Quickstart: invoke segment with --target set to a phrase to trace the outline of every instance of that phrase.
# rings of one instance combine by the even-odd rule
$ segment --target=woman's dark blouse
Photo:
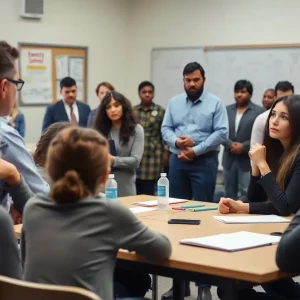
[[[285,182],[285,190],[283,191],[276,182],[274,175],[271,172],[261,178],[261,176],[256,177],[252,176],[251,177],[248,189],[249,213],[252,214],[273,214],[277,215],[288,216],[297,212],[300,206],[300,153],[298,153],[290,171],[287,176]]]

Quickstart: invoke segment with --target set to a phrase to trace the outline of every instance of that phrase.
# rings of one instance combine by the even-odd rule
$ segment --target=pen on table
[[[172,207],[173,210],[179,210],[184,211],[185,209],[181,207]]]
[[[195,212],[203,211],[216,210],[219,208],[216,206],[214,207],[210,206],[212,207],[207,207],[191,208],[187,209],[187,210]]]
[[[206,205],[202,204],[195,204],[193,205],[182,205],[181,208],[187,209],[188,208],[192,208],[203,207]]]

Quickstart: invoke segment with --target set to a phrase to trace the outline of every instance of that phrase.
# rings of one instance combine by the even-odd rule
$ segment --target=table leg
[[[185,282],[186,281],[182,280],[173,279],[173,300],[182,300],[184,299],[185,289]]]
[[[152,300],[157,300],[157,294],[158,290],[157,281],[157,275],[152,275]]]

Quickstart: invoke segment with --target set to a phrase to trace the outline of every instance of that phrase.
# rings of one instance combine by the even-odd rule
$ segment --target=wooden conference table
[[[224,224],[215,220],[213,216],[220,215],[218,211],[206,211],[200,212],[180,211],[171,209],[171,207],[180,206],[181,204],[171,205],[169,211],[153,211],[140,213],[136,216],[141,219],[145,225],[155,231],[163,233],[170,239],[173,251],[170,259],[160,264],[152,264],[143,259],[142,257],[124,250],[119,250],[117,265],[123,268],[142,270],[151,274],[159,275],[173,278],[174,293],[173,299],[184,299],[184,287],[185,281],[195,281],[223,287],[224,299],[229,300],[233,300],[237,299],[238,290],[275,280],[291,276],[287,274],[280,272],[275,262],[276,245],[229,253],[221,251],[189,246],[185,245],[180,245],[179,241],[184,238],[191,238],[223,233],[227,233],[239,231],[248,231],[268,234],[272,232],[280,232],[284,231],[288,224],[281,223],[265,224]],[[138,196],[126,197],[118,199],[127,207],[135,207],[131,204],[136,201],[144,201],[156,199],[152,196],[140,195]],[[202,224],[198,225],[167,224],[167,221],[171,218],[194,219],[200,219]],[[15,232],[17,237],[20,238],[22,225],[15,225]],[[205,203],[205,206],[217,206],[213,203]],[[195,201],[189,201],[189,204],[200,203]]]

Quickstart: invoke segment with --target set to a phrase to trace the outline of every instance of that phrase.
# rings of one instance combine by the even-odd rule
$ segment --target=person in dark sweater
[[[169,240],[163,235],[152,231],[148,228],[127,208],[119,202],[101,198],[96,194],[101,183],[105,183],[110,172],[109,163],[109,152],[107,140],[95,130],[77,127],[70,127],[60,132],[52,141],[49,148],[46,163],[46,168],[53,183],[49,195],[37,195],[28,201],[25,207],[23,215],[23,225],[21,243],[21,250],[24,267],[24,279],[28,281],[61,285],[77,286],[93,291],[103,299],[113,300],[113,281],[116,256],[120,248],[138,252],[151,262],[159,262],[169,257],[171,253],[171,246]]]
[[[228,198],[221,198],[219,205],[219,211],[222,213],[231,213],[240,212],[254,214],[273,214],[287,216],[297,212],[300,206],[300,200],[299,196],[300,192],[300,134],[300,121],[299,117],[300,113],[300,95],[292,95],[280,98],[274,103],[267,121],[264,145],[255,144],[250,150],[249,153],[252,165],[252,172],[250,182],[248,189],[248,199],[250,203],[245,203]]]
[[[300,95],[290,95],[277,99],[274,103],[270,111],[266,126],[265,133],[264,145],[255,144],[250,150],[249,153],[252,165],[252,172],[248,192],[248,197],[249,203],[245,203],[228,198],[221,198],[219,205],[219,211],[224,214],[240,212],[254,214],[272,214],[288,216],[297,212],[300,206],[300,200],[299,196],[300,192],[300,118]],[[291,278],[277,281],[268,284],[264,284],[263,287],[268,294],[283,297],[283,299],[300,299],[300,288]],[[279,246],[282,248],[286,249],[286,246]],[[289,239],[285,238],[282,243]],[[246,299],[246,297],[241,297],[241,299]]]
[[[287,273],[300,273],[300,262],[298,257],[300,250],[300,238],[299,240],[300,232],[300,211],[298,211],[286,230],[283,234],[279,243],[276,254],[276,262],[280,270]]]

